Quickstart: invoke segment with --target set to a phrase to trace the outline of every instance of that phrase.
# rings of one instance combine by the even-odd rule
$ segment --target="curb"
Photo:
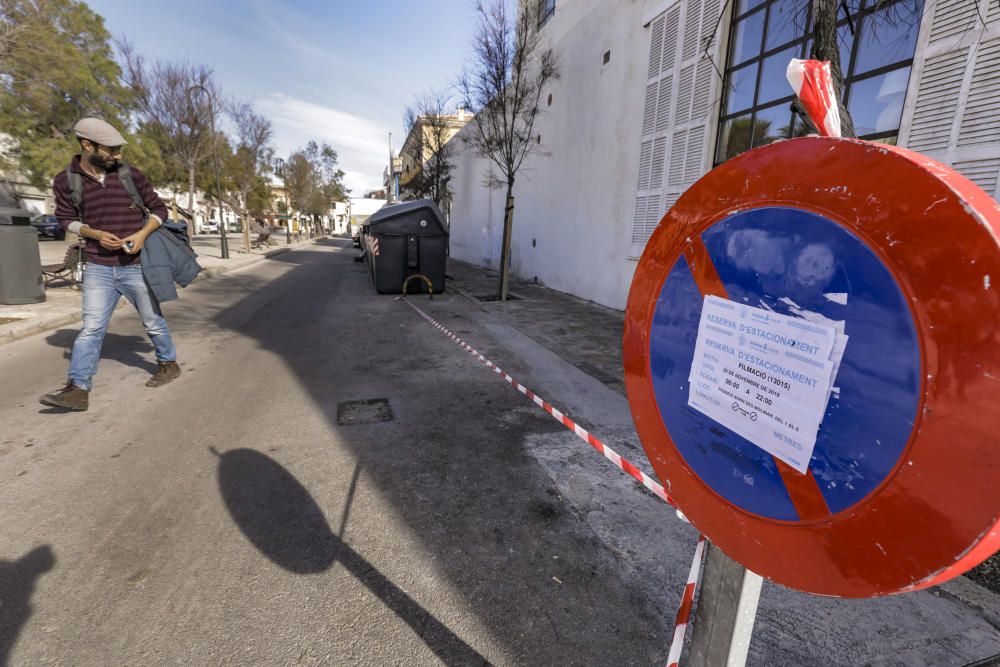
[[[6,331],[0,330],[0,346],[26,338],[67,325],[74,324],[82,320],[82,312],[78,308],[71,313],[56,313],[32,318],[23,324],[10,325],[10,330]],[[211,267],[203,270],[191,284],[207,279],[218,277],[231,271],[247,267],[278,255],[292,251],[294,247],[281,247],[232,264]]]

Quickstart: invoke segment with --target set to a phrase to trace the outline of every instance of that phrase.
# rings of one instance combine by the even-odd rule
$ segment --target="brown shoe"
[[[53,407],[58,407],[76,411],[86,411],[89,406],[89,391],[76,386],[71,383],[67,383],[66,386],[59,390],[42,396],[39,400],[41,404]]]
[[[170,382],[180,376],[181,370],[178,364],[174,361],[168,362],[158,362],[157,370],[151,378],[146,383],[146,387],[160,387]]]

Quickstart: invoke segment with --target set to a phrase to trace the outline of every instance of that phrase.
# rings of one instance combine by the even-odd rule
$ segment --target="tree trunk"
[[[190,225],[188,237],[189,245],[193,245],[193,238],[196,231],[194,204],[195,172],[195,168],[193,164],[189,166],[188,210],[190,217]]]
[[[813,37],[814,38],[811,55],[812,59],[829,61],[831,65],[831,73],[837,98],[841,122],[841,134],[845,137],[856,137],[852,118],[844,103],[844,78],[840,61],[840,53],[837,37],[837,18],[839,6],[839,0],[813,0],[813,20],[814,24]]]
[[[508,178],[505,202],[504,228],[501,255],[500,280],[499,292],[498,297],[500,301],[506,301],[508,297],[509,269],[510,260],[512,229],[512,221],[514,206],[514,199],[512,194],[512,190],[514,182],[514,178]]]

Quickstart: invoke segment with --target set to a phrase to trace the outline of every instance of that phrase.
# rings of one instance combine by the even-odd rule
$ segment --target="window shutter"
[[[980,0],[939,0],[933,7],[934,18],[929,41],[933,42],[945,39],[960,37],[966,32],[975,27],[978,17],[976,4]]]
[[[661,79],[659,86],[659,93],[657,105],[657,114],[655,126],[656,133],[662,133],[668,130],[670,126],[670,116],[673,88],[673,75],[668,75]]]
[[[633,221],[633,227],[632,242],[635,244],[644,242],[649,238],[645,234],[646,220],[647,196],[637,196],[635,202]]]
[[[718,96],[718,80],[711,62],[704,55],[704,47],[718,28],[721,0],[690,0],[675,3],[650,23],[650,52],[644,103],[632,240],[637,246],[645,243],[666,211],[687,187],[707,170],[707,138],[712,117],[713,102]],[[719,60],[720,44],[717,34],[712,44],[712,56]]]
[[[648,85],[645,100],[645,106],[644,110],[642,132],[643,136],[651,134],[654,128],[657,108],[657,97],[658,83],[653,83]]]
[[[936,3],[928,3],[922,21],[899,138],[899,145],[921,152],[958,170],[995,198],[1000,197],[998,174],[1000,170],[1000,64],[1000,4],[995,0],[940,0]]]
[[[649,185],[649,173],[651,161],[653,140],[642,142],[640,153],[639,167],[638,188],[640,191],[648,189]]]
[[[1000,179],[1000,157],[992,159],[978,160],[963,162],[956,162],[953,166],[956,170],[967,178],[975,183],[985,191],[989,193],[997,193],[998,183],[998,179]]]
[[[919,89],[908,146],[913,150],[925,152],[946,148],[950,143],[952,127],[957,111],[960,89],[968,55],[968,49],[962,49],[928,60],[920,78]]]
[[[665,154],[667,145],[667,137],[660,137],[655,140],[652,152],[651,168],[649,182],[649,189],[658,189],[662,188],[663,182]]]
[[[995,143],[1000,141],[1000,65],[1000,38],[981,45],[978,51],[959,132],[958,147]]]
[[[651,40],[649,64],[648,70],[647,79],[652,79],[659,73],[661,57],[662,57],[664,37],[664,24],[665,18],[661,16],[653,22],[651,30]]]

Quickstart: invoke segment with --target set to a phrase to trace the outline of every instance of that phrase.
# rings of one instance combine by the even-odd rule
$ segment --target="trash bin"
[[[444,224],[441,212],[433,200],[425,199],[390,205],[378,210],[369,217],[363,239],[367,246],[365,256],[369,265],[376,291],[380,293],[400,293],[407,278],[419,274],[428,278],[433,293],[442,293],[445,288],[445,270],[448,242],[448,231]],[[407,286],[407,294],[427,292],[427,285],[422,279],[412,279]]]
[[[36,303],[45,301],[45,292],[40,259],[37,231],[30,224],[31,212],[15,207],[14,202],[0,201],[0,304],[17,305]]]

